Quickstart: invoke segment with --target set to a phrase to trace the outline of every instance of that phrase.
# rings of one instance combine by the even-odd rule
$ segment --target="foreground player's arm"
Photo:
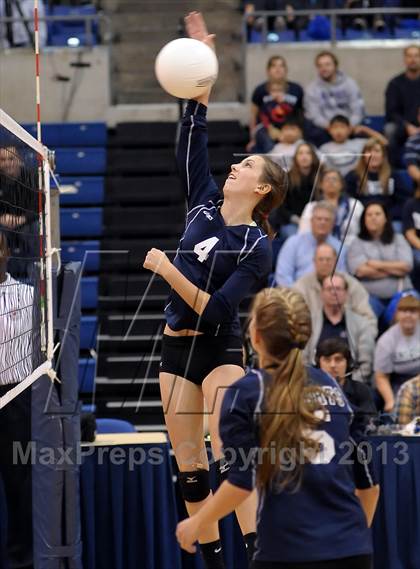
[[[230,513],[249,497],[253,489],[254,483],[254,468],[253,463],[258,443],[256,439],[253,417],[258,399],[259,390],[256,386],[258,381],[255,375],[252,379],[248,376],[245,384],[241,379],[240,383],[227,389],[223,400],[219,428],[225,454],[232,457],[229,463],[228,479],[224,481],[218,490],[194,516],[180,523],[177,529],[177,537],[181,547],[190,552],[195,552],[194,543],[204,528],[209,524],[216,522]]]
[[[368,527],[371,527],[376,509],[379,498],[380,493],[380,489],[379,485],[376,485],[367,489],[356,489],[356,496],[360,499],[361,505],[366,517]]]
[[[163,252],[157,249],[153,249],[148,252],[143,267],[161,275],[175,291],[190,307],[208,323],[216,326],[222,322],[230,321],[235,315],[242,300],[253,291],[258,282],[266,275],[268,276],[272,258],[261,248],[256,248],[252,253],[246,254],[246,258],[239,263],[237,268],[220,289],[210,294],[199,288],[185,277],[169,260]]]
[[[353,421],[350,427],[350,440],[353,444],[352,460],[354,480],[356,489],[355,494],[359,499],[363,510],[365,514],[368,527],[372,524],[380,492],[375,466],[370,456],[366,452],[366,445],[371,444],[366,439],[364,434],[365,428],[365,421],[362,413],[355,413]]]
[[[212,498],[207,501],[197,514],[179,523],[177,527],[176,534],[179,543],[182,548],[191,553],[196,552],[196,546],[192,545],[197,541],[199,536],[208,525],[215,523],[232,512],[243,502],[247,499],[251,492],[238,487],[225,480]]]

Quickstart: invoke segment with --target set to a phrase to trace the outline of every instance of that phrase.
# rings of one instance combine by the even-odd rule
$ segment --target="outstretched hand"
[[[207,28],[203,15],[199,12],[191,12],[184,18],[185,22],[187,34],[190,38],[198,40],[203,42],[214,50],[215,48],[215,34],[209,34]]]

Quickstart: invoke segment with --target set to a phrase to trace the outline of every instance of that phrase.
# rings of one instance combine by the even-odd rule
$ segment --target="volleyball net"
[[[3,390],[0,399],[0,409],[8,403],[44,374],[49,373],[52,378],[53,340],[53,328],[51,254],[50,171],[47,148],[42,145],[0,108],[0,384]]]

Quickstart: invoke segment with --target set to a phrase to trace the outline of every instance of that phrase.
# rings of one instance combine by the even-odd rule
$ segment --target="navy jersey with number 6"
[[[243,298],[265,286],[271,267],[271,245],[266,234],[257,225],[242,225],[230,226],[226,225],[220,211],[223,201],[222,197],[210,172],[208,160],[206,107],[195,101],[189,101],[182,122],[177,156],[179,172],[186,192],[188,209],[185,229],[180,241],[176,257],[173,262],[183,275],[200,289],[209,293],[211,297],[201,317],[183,301],[175,291],[171,291],[165,311],[167,323],[174,330],[191,329],[215,335],[239,335],[241,331],[238,314],[238,306]]]
[[[359,430],[352,426],[352,410],[341,389],[334,379],[318,369],[308,368],[310,381],[321,388],[322,394],[318,399],[325,412],[325,419],[312,434],[321,443],[321,450],[310,462],[304,464],[302,483],[297,492],[272,489],[259,493],[259,503],[257,521],[257,542],[255,559],[260,561],[283,562],[293,563],[331,560],[372,553],[371,537],[364,514],[354,488],[365,489],[376,484],[375,477],[363,448]],[[255,463],[258,464],[259,435],[259,417],[264,410],[263,406],[265,390],[271,380],[269,375],[259,370],[253,370],[228,389],[223,401],[220,425],[220,432],[227,461],[232,457],[228,480],[234,485],[251,491],[255,484]]]

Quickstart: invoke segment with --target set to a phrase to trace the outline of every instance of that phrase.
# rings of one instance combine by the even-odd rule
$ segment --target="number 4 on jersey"
[[[194,253],[198,254],[198,261],[202,263],[208,258],[210,252],[215,246],[220,239],[216,237],[211,237],[196,244],[194,248]]]

